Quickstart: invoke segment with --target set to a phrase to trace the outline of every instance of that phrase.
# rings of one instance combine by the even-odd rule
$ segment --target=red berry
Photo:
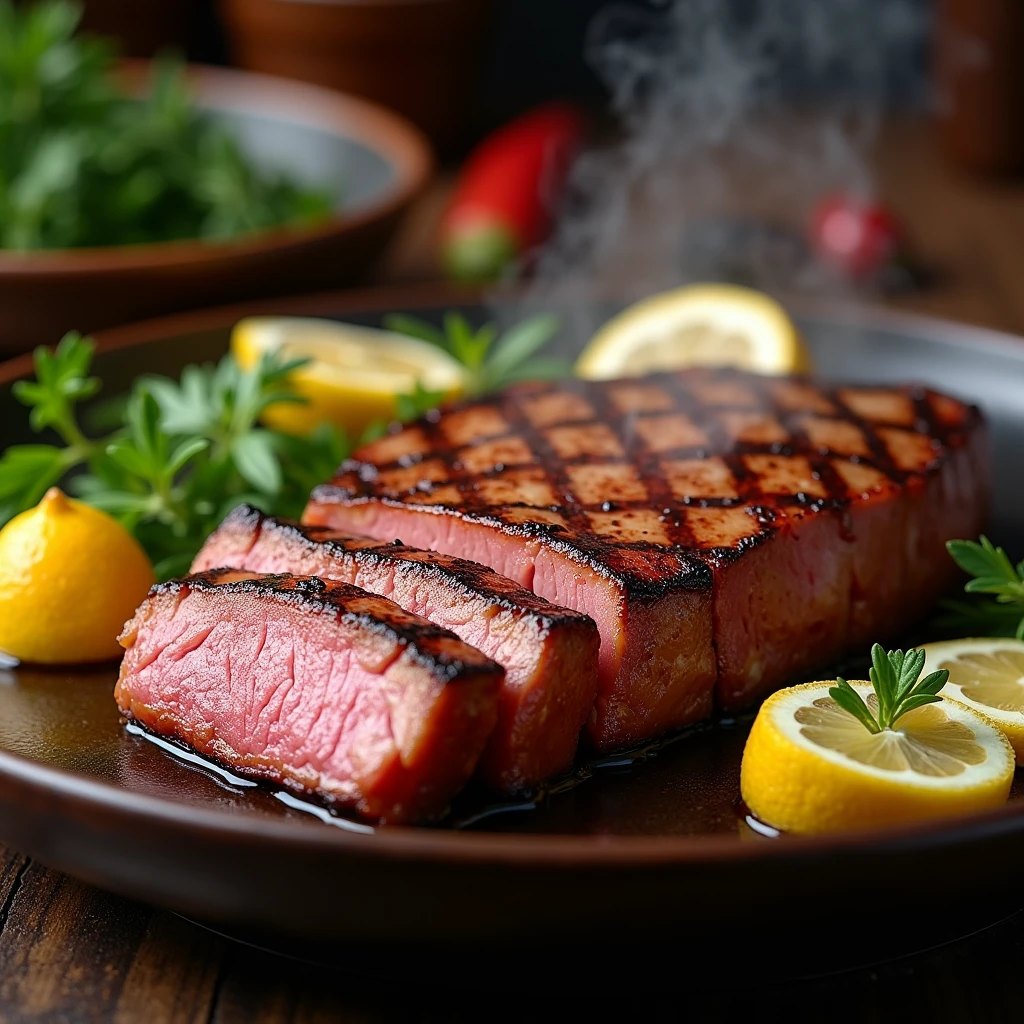
[[[849,277],[862,278],[878,273],[896,257],[898,246],[898,230],[895,220],[886,208],[877,203],[842,194],[834,194],[825,197],[815,208],[811,224],[811,242],[820,257]]]

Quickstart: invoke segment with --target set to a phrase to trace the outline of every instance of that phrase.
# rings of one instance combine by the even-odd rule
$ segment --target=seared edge
[[[418,663],[443,682],[456,682],[461,676],[487,674],[503,677],[504,669],[452,633],[419,616],[407,612],[390,600],[344,583],[308,576],[268,575],[227,568],[219,568],[156,584],[148,596],[173,595],[181,600],[192,591],[211,593],[244,595],[296,606],[314,614],[326,615],[392,641]]]
[[[244,504],[234,509],[225,519],[216,533],[238,529],[251,532],[253,547],[262,533],[278,534],[285,540],[312,547],[322,548],[339,559],[350,558],[365,566],[414,564],[427,583],[432,579],[444,582],[448,588],[469,598],[484,598],[496,609],[533,616],[543,628],[552,629],[571,625],[595,628],[592,619],[584,613],[552,603],[481,563],[405,545],[399,539],[391,542],[350,535],[327,527],[301,524],[291,520],[267,516],[251,506]]]

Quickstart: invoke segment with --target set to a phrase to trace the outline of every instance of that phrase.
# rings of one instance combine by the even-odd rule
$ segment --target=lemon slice
[[[873,734],[828,695],[832,682],[816,682],[779,691],[762,705],[747,741],[741,769],[741,792],[748,807],[768,825],[798,834],[858,829],[959,815],[999,806],[1007,800],[1015,768],[1012,746],[990,719],[948,697],[900,716],[895,729]],[[869,682],[851,682],[875,714],[878,702]]]
[[[307,404],[278,404],[267,409],[263,419],[272,427],[289,433],[306,434],[326,420],[356,436],[373,420],[389,421],[395,417],[397,395],[413,393],[418,381],[424,389],[453,397],[461,392],[464,381],[464,368],[446,352],[427,342],[391,332],[315,318],[281,317],[252,317],[238,322],[231,337],[231,350],[242,369],[253,366],[264,352],[275,351],[285,358],[306,358],[312,361],[291,376],[294,389],[307,400]]]
[[[575,365],[577,374],[588,379],[609,379],[698,366],[729,366],[765,374],[783,374],[809,371],[811,364],[796,327],[781,306],[766,294],[742,287],[724,284],[703,284],[684,287],[658,294],[634,304],[607,322],[593,337]]]
[[[951,673],[943,692],[986,715],[1002,730],[1015,750],[1018,764],[1024,764],[1024,641],[1005,638],[970,638],[930,644],[923,647],[926,655],[925,674],[943,668]]]

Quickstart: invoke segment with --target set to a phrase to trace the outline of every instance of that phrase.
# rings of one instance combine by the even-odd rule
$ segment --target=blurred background
[[[727,279],[783,293],[869,298],[1013,330],[1024,330],[1024,303],[1010,289],[1021,217],[1024,7],[1018,0],[824,0],[780,7],[762,0],[561,0],[156,0],[142,5],[106,0],[41,5],[50,23],[26,29],[28,3],[5,2],[0,32],[4,184],[0,202],[0,298],[8,310],[0,350],[11,352],[54,339],[71,326],[88,330],[159,314],[260,296],[318,291],[361,283],[458,282],[515,289],[537,302],[586,293],[630,297],[690,280]],[[115,66],[126,93],[151,99],[128,130],[69,99],[96,89],[99,59],[66,47],[74,31],[109,40],[107,72],[116,54],[167,68],[167,55],[221,71],[171,71],[162,98],[147,63]]]

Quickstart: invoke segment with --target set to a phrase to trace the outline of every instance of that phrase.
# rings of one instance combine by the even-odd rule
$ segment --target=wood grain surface
[[[686,975],[685,952],[681,949],[677,995],[651,996],[642,974],[622,976],[600,945],[547,963],[524,949],[521,956],[495,963],[494,992],[484,996],[451,988],[404,984],[400,971],[376,980],[273,956],[225,939],[173,915],[101,892],[0,847],[0,1022],[188,1024],[317,1024],[321,1022],[464,1021],[615,1019],[714,1021],[949,1021],[976,1024],[1021,1020],[1019,982],[1024,966],[1024,913],[952,945],[876,967],[812,980],[762,982],[755,988],[743,987],[743,965],[737,965],[736,984],[706,986]],[[899,213],[917,250],[940,275],[936,287],[894,301],[900,307],[1024,334],[1024,188],[1020,184],[968,181],[938,161],[928,125],[911,122],[887,125],[877,156],[882,193]],[[443,178],[411,215],[378,274],[379,283],[429,280],[433,275],[432,234],[450,184]],[[900,927],[898,908],[879,908],[879,927]],[[971,899],[968,886],[941,894],[943,900]],[[1015,908],[993,908],[992,919],[1008,916]]]

